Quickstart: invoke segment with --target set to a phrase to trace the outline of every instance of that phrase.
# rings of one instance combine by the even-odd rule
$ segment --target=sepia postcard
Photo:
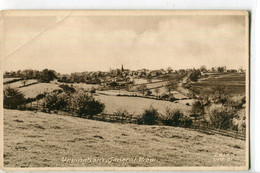
[[[204,11],[116,10],[112,11],[98,10],[8,10],[1,12],[0,38],[1,68],[1,136],[1,169],[9,171],[20,170],[112,170],[130,170],[135,171],[158,170],[249,170],[249,24],[249,16],[247,11]]]

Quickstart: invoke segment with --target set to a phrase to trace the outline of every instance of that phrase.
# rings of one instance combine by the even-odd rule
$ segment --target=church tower
[[[121,68],[121,72],[123,72],[124,71],[123,64],[122,64]]]

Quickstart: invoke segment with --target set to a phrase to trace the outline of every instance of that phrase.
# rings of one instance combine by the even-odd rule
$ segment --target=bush
[[[4,108],[13,109],[15,109],[20,108],[18,107],[26,102],[26,99],[25,99],[23,94],[17,89],[12,88],[8,86],[8,88],[7,86],[4,90],[3,96],[4,94]]]
[[[237,109],[241,109],[242,108],[244,103],[245,103],[243,99],[242,97],[242,99],[238,97],[232,97],[234,98],[229,98],[225,103],[224,105],[227,106]]]
[[[29,98],[31,97],[27,98],[25,102],[28,103],[30,103],[36,101],[36,98]]]
[[[83,91],[79,91],[79,93],[77,93],[73,96],[72,101],[72,105],[73,103],[74,108],[76,108],[76,113],[77,113],[79,117],[83,117],[91,119],[93,119],[93,115],[99,114],[100,113],[104,111],[105,105],[98,100],[95,100],[94,97]]]
[[[74,87],[72,86],[70,86],[66,84],[59,85],[60,89],[61,88],[66,92],[71,93],[75,93],[76,91]]]
[[[111,87],[115,87],[118,86],[118,83],[116,82],[112,82],[109,84]]]
[[[68,105],[70,100],[70,96],[66,93],[52,92],[47,94],[46,95],[44,99],[44,103],[43,103],[44,105],[47,109],[50,114],[50,111],[56,110],[57,111],[65,109]]]
[[[179,100],[173,96],[172,95],[169,99],[169,101],[173,102],[177,100]]]
[[[142,115],[143,124],[148,125],[154,125],[158,123],[159,115],[158,110],[154,108],[151,105],[150,108],[144,110],[144,113]]]
[[[230,129],[228,128],[232,127],[232,122],[233,118],[237,116],[237,114],[235,110],[231,108],[222,106],[218,107],[211,108],[209,115],[210,115],[210,121],[213,126],[217,128],[224,129]]]
[[[246,97],[244,96],[241,100],[241,101],[244,105],[246,102]]]
[[[204,111],[204,106],[202,102],[200,101],[195,101],[192,105],[191,114],[190,116],[194,117],[196,119],[198,117],[199,117],[203,116],[205,112]]]
[[[140,125],[144,124],[143,117],[143,115],[137,115],[136,120],[137,118],[137,124]]]
[[[49,93],[45,96],[43,104],[45,108],[46,107],[48,111],[49,114],[51,112],[49,111],[55,110],[57,109],[58,99],[58,94],[54,92],[50,93]]]
[[[215,92],[212,97],[213,101],[218,104],[218,103],[225,104],[228,99],[230,97],[230,93],[229,89],[228,91],[226,87],[216,86],[218,87],[214,87],[213,89]]]
[[[191,74],[190,75],[190,80],[194,82],[196,82],[201,75],[201,72],[198,68],[197,70],[193,70]]]
[[[146,93],[147,96],[149,96],[153,93],[149,90],[147,90]]]
[[[95,92],[96,94],[96,91],[93,87],[90,91],[90,93],[94,94]]]
[[[170,94],[163,94],[161,98],[165,100],[168,100],[170,96],[168,95]]]
[[[39,94],[36,96],[36,100],[39,100],[44,98],[46,94],[47,93],[41,93],[43,94]]]
[[[118,117],[125,117],[129,115],[128,111],[126,110],[119,110],[115,112],[114,111],[114,115]]]
[[[180,126],[182,123],[182,118],[184,117],[182,112],[178,109],[170,109],[168,106],[166,109],[166,116],[164,120],[163,119],[163,123],[164,125],[173,126]]]
[[[192,119],[186,116],[184,116],[181,120],[181,121],[185,128],[191,127],[192,123]]]

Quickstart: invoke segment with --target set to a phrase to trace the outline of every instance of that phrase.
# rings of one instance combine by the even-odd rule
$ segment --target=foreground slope
[[[37,113],[26,111],[8,110],[4,110],[4,161],[5,167],[66,167],[115,166],[241,166],[245,165],[245,141],[228,137],[217,135],[209,135],[182,128],[162,126],[149,126],[130,124],[115,124],[53,114]],[[114,162],[108,162],[94,159],[107,159]]]

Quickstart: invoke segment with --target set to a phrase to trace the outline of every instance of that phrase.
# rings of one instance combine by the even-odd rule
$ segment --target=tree
[[[55,71],[46,69],[45,69],[41,71],[39,75],[39,80],[42,82],[47,82],[48,83],[56,78],[56,76]]]
[[[88,93],[83,91],[79,91],[78,93],[74,94],[72,100],[71,99],[74,108],[76,108],[76,112],[79,117],[84,117],[88,118],[93,119],[93,115],[99,114],[100,113],[104,111],[105,105],[98,100],[95,100],[93,96],[89,95]]]
[[[193,70],[191,74],[190,75],[190,79],[191,81],[196,82],[201,74],[201,72],[198,68],[197,70]]]
[[[147,79],[148,83],[151,83],[152,81],[152,77],[148,77]]]
[[[222,106],[220,107],[216,107],[211,109],[210,112],[210,121],[213,126],[217,128],[224,129],[229,129],[232,125],[233,124],[232,122],[233,118],[237,116],[237,112],[234,109]]]
[[[17,89],[12,88],[9,86],[4,89],[4,108],[15,109],[17,109],[20,105],[24,104],[26,100],[25,99],[23,94]]]
[[[216,92],[213,94],[213,100],[216,104],[217,103],[225,104],[230,96],[229,91],[226,87],[222,86],[216,86],[218,87],[214,87],[213,90],[214,91]]]
[[[167,70],[168,73],[170,73],[174,70],[170,67],[168,67]]]
[[[118,83],[116,82],[112,82],[109,84],[111,87],[115,87],[118,86]]]
[[[195,120],[199,117],[203,116],[205,114],[204,107],[203,103],[200,101],[195,101],[192,105],[191,114],[190,116],[195,118]]]
[[[207,72],[207,69],[205,65],[203,65],[200,67],[200,71],[205,72]]]
[[[138,88],[138,90],[142,92],[143,96],[144,95],[146,90],[147,90],[147,85],[145,84],[141,84]]]
[[[178,86],[176,82],[174,81],[170,81],[166,84],[166,88],[170,96],[171,92],[171,91],[176,90],[177,90]]]
[[[223,73],[226,69],[226,67],[224,66],[222,67],[217,67],[217,71],[220,73]]]
[[[23,84],[24,87],[26,85],[27,81],[26,79],[22,80],[21,79],[21,83]]]
[[[143,124],[148,125],[152,125],[157,124],[159,117],[159,115],[158,110],[151,106],[150,107],[150,108],[144,110],[144,113],[142,115]]]
[[[166,114],[165,123],[164,121],[165,125],[174,126],[179,126],[181,124],[181,120],[184,116],[182,112],[178,109],[171,109],[168,107],[166,107]]]
[[[146,93],[147,96],[149,96],[153,93],[149,90],[147,90]]]
[[[58,104],[59,97],[58,99],[58,93],[54,92],[50,92],[52,93],[45,94],[47,95],[45,96],[43,104],[45,108],[46,107],[48,111],[49,114],[52,110],[57,110],[59,102]]]
[[[156,87],[155,92],[157,95],[157,97],[159,97],[158,94],[160,93],[160,89],[158,87],[157,89]]]

